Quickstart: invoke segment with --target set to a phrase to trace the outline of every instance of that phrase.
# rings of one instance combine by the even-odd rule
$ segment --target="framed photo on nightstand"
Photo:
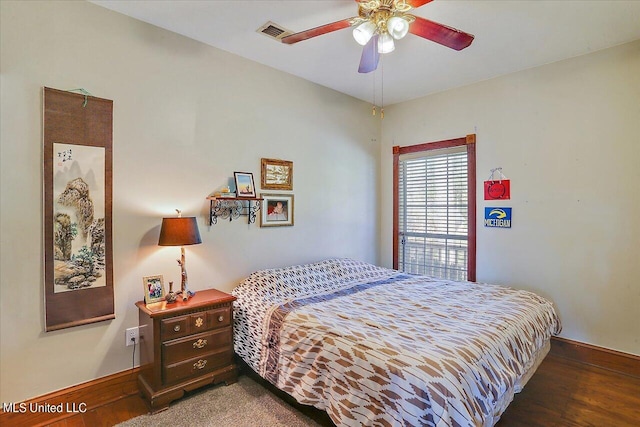
[[[163,279],[163,275],[155,275],[153,276],[149,276],[143,277],[143,283],[145,295],[145,303],[149,304],[150,303],[159,302],[165,299],[165,291]]]

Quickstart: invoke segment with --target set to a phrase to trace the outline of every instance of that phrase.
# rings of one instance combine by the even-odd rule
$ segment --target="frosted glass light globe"
[[[392,52],[395,48],[395,44],[393,39],[390,34],[385,32],[379,36],[378,43],[378,53],[384,54]]]
[[[353,36],[357,43],[363,46],[367,44],[371,38],[375,34],[377,27],[373,22],[369,21],[365,21],[353,30]]]
[[[409,24],[406,20],[401,17],[393,17],[388,20],[387,24],[387,28],[389,33],[393,38],[398,39],[402,39],[408,32],[409,28]]]

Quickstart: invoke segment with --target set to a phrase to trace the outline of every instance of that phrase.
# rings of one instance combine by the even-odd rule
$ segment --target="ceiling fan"
[[[433,0],[355,0],[358,5],[358,16],[331,23],[283,37],[281,41],[286,44],[292,44],[318,36],[349,27],[354,27],[353,34],[356,41],[364,47],[358,71],[362,73],[368,73],[374,71],[378,65],[380,54],[392,52],[395,48],[394,39],[398,40],[403,38],[408,32],[459,51],[467,47],[472,43],[474,36],[448,26],[407,13],[412,9],[417,8]]]

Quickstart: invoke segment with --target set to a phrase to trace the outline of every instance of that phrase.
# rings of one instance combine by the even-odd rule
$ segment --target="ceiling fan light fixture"
[[[339,30],[351,28],[353,36],[357,43],[363,46],[361,58],[358,69],[358,73],[369,73],[377,69],[381,54],[389,53],[395,50],[395,41],[404,38],[408,32],[420,37],[458,51],[467,48],[474,39],[473,35],[439,23],[408,13],[413,9],[423,6],[433,0],[354,0],[358,8],[358,15],[353,17],[312,28],[282,37],[280,41],[284,44],[289,45]]]
[[[390,35],[397,40],[401,39],[407,35],[409,28],[409,24],[405,18],[397,16],[394,16],[389,19],[387,23],[387,28]]]
[[[378,42],[378,52],[382,54],[390,53],[395,50],[395,45],[394,40],[388,32],[379,35]]]
[[[372,21],[366,21],[354,28],[353,32],[353,36],[357,43],[363,46],[367,44],[371,38],[375,34],[377,27]]]

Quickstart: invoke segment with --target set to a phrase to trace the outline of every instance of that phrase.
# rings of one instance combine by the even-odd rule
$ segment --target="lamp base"
[[[181,246],[181,259],[177,260],[177,261],[181,268],[181,286],[182,300],[187,301],[191,297],[195,295],[195,292],[190,291],[188,288],[188,283],[186,267],[184,246]]]
[[[184,290],[180,292],[182,295],[182,299],[183,301],[187,301],[189,298],[194,296],[195,294],[196,293],[186,288]]]

